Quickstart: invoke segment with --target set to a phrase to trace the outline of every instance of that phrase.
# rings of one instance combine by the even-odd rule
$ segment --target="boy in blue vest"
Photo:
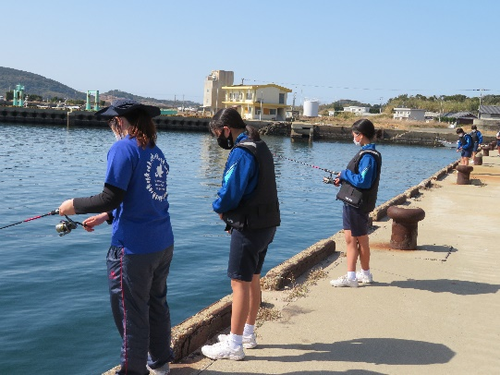
[[[473,145],[472,137],[468,134],[466,134],[462,128],[456,128],[456,132],[459,138],[457,145],[457,152],[461,151],[461,160],[460,164],[465,165],[469,165],[469,159],[472,155]]]
[[[471,131],[469,134],[471,137],[473,142],[472,159],[474,160],[475,157],[480,145],[483,143],[483,138],[482,133],[478,130],[476,125],[472,125],[471,127]]]

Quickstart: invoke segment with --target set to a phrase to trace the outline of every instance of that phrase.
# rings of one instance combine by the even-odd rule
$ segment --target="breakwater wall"
[[[72,111],[53,109],[47,109],[12,107],[0,107],[0,123],[30,124],[45,125],[55,125],[73,127],[108,127],[105,118],[95,116],[93,112],[85,111]],[[390,143],[408,145],[417,145],[435,147],[442,147],[438,139],[455,142],[457,137],[453,129],[436,128],[424,131],[381,129],[381,135],[377,143]],[[207,132],[210,118],[205,118],[161,115],[154,118],[158,130],[192,131]],[[338,125],[319,125],[303,124],[309,128],[311,127],[312,139],[341,141],[352,142],[351,127]],[[292,131],[292,123],[284,122],[247,121],[247,123],[259,129],[262,134],[286,136],[290,136]],[[494,141],[495,137],[484,136],[484,143]],[[296,128],[301,123],[293,123]]]
[[[95,116],[93,112],[83,111],[71,111],[52,109],[18,108],[14,107],[0,107],[0,123],[30,124],[45,125],[60,125],[72,127],[107,127],[107,122],[103,117]],[[186,131],[208,131],[209,118],[184,117],[178,116],[159,116],[154,119],[158,129]]]
[[[196,351],[210,339],[230,326],[232,303],[232,296],[228,295],[172,328],[172,345],[175,355],[175,362],[180,361]],[[300,277],[306,274],[321,262],[336,252],[336,245],[333,239],[336,235],[318,242],[268,271],[261,281],[262,289],[271,290],[281,290],[292,283]],[[390,200],[378,206],[370,215],[371,221],[379,221],[387,216],[387,210],[390,206],[404,204],[408,199],[416,197],[424,190],[431,188],[435,182],[444,178],[447,174],[452,173],[458,163],[458,160],[445,167],[426,179]]]

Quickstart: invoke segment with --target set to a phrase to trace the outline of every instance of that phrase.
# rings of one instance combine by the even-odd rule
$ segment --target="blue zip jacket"
[[[212,204],[214,211],[218,213],[224,213],[234,209],[239,205],[240,201],[247,199],[257,186],[258,178],[258,163],[254,156],[248,151],[242,148],[234,148],[229,153],[225,168],[222,181],[222,186],[218,192],[218,197]],[[245,132],[236,137],[235,145],[248,138],[248,136]]]
[[[459,137],[459,139],[457,145],[457,149],[467,150],[472,149],[473,145],[472,138],[469,134],[464,134],[463,137]]]
[[[347,169],[342,170],[339,176],[340,180],[344,180],[353,186],[360,189],[369,189],[373,184],[377,176],[377,162],[374,156],[368,153],[362,156],[359,162],[358,168],[359,172],[358,175]],[[375,144],[373,143],[362,146],[362,150],[375,150]]]
[[[479,144],[483,144],[483,138],[482,133],[478,130],[476,130],[476,134],[478,138],[478,142]]]

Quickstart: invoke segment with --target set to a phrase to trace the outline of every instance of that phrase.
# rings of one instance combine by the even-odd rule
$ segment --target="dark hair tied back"
[[[250,138],[254,140],[260,140],[260,136],[257,130],[253,127],[245,124],[239,113],[236,109],[232,108],[225,108],[218,111],[212,118],[209,124],[209,128],[212,133],[216,130],[221,129],[225,126],[236,129],[246,129]]]
[[[357,133],[361,133],[369,139],[373,139],[376,134],[374,125],[373,124],[370,120],[366,119],[361,119],[357,121],[352,125],[352,131]]]

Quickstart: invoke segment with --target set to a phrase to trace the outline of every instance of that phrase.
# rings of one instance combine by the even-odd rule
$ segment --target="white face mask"
[[[362,144],[358,141],[356,141],[356,136],[353,137],[353,142],[356,146],[360,146]]]

